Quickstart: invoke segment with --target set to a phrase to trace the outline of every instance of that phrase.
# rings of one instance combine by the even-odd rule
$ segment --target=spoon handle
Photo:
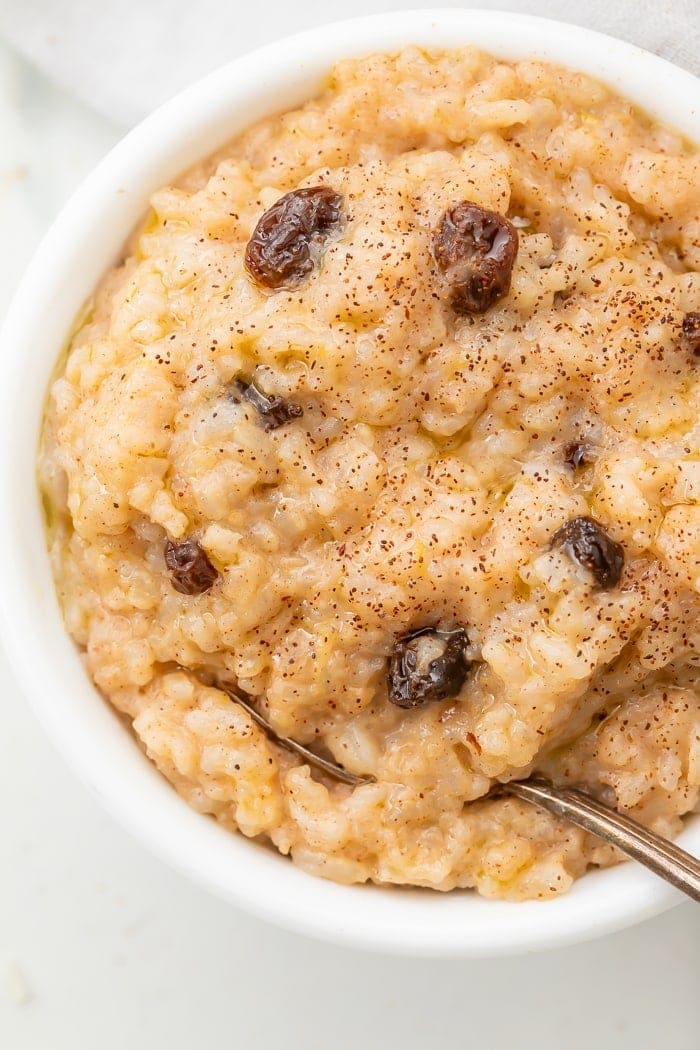
[[[558,788],[545,779],[533,778],[526,781],[512,781],[501,785],[499,793],[511,795],[539,806],[560,817],[565,818],[602,839],[644,865],[696,901],[700,902],[700,861],[673,843],[654,833],[637,822],[601,803],[586,793],[570,788]]]
[[[272,741],[300,756],[308,764],[323,771],[332,777],[344,783],[354,786],[373,782],[374,778],[370,776],[361,776],[352,773],[331,760],[323,758],[291,738],[280,736],[260,713],[257,708],[232,687],[222,683],[217,683],[218,687],[232,700],[241,706],[264,731]]]

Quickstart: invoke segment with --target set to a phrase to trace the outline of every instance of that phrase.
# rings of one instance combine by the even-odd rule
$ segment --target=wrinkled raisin
[[[602,525],[590,517],[581,516],[572,519],[560,528],[552,537],[551,547],[561,546],[570,558],[587,569],[593,577],[598,588],[609,589],[617,585],[620,579],[624,564],[624,550],[621,545],[609,537]]]
[[[464,653],[469,640],[463,627],[446,630],[427,627],[409,633],[397,639],[390,661],[388,676],[388,695],[392,703],[402,708],[412,708],[429,701],[442,700],[456,696],[462,687],[471,664]]]
[[[694,355],[700,357],[700,312],[688,312],[684,317],[682,324],[682,343],[684,348]]]
[[[343,198],[331,188],[323,185],[295,190],[284,195],[263,214],[256,226],[245,252],[245,264],[248,271],[258,284],[270,289],[295,286],[313,270],[327,241],[340,224]]]
[[[165,564],[171,574],[172,585],[178,592],[188,595],[198,595],[210,589],[219,575],[201,546],[195,539],[187,539],[178,543],[168,540],[165,546]]]
[[[241,380],[236,380],[234,386],[234,392],[231,397],[235,403],[240,403],[237,394],[246,399],[256,410],[260,415],[263,428],[267,431],[275,430],[290,421],[299,418],[303,415],[303,409],[297,404],[275,395],[266,395],[253,383],[246,383]]]
[[[564,454],[565,462],[575,470],[590,463],[590,450],[588,445],[583,442],[573,442],[564,448]]]
[[[519,244],[517,231],[510,221],[498,213],[484,209],[472,202],[464,201],[446,211],[433,233],[433,253],[439,269],[445,276],[449,289],[450,302],[455,311],[460,314],[485,312],[509,292],[512,271]]]

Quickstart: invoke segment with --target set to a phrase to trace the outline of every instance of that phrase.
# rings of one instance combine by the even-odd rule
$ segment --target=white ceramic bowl
[[[332,63],[340,58],[415,43],[432,47],[471,43],[507,59],[532,56],[565,64],[598,77],[661,119],[700,142],[700,84],[692,76],[635,47],[576,27],[519,15],[470,10],[444,10],[386,14],[323,27],[272,45],[227,65],[173,99],[131,132],[82,184],[43,241],[16,295],[1,336],[3,409],[0,415],[0,549],[3,557],[0,598],[4,641],[18,679],[48,732],[80,776],[122,824],[169,863],[224,898],[280,925],[350,945],[407,954],[481,956],[534,950],[592,937],[656,914],[680,899],[669,887],[632,863],[585,875],[566,896],[549,901],[514,904],[484,900],[473,894],[342,886],[310,877],[271,851],[227,831],[188,808],[139,750],[134,740],[86,678],[79,655],[63,629],[50,573],[35,477],[37,437],[49,377],[75,317],[102,273],[118,258],[127,234],[145,210],[148,194],[254,121],[282,108],[294,107],[316,91]],[[700,853],[700,818],[689,822],[681,840],[685,847]]]

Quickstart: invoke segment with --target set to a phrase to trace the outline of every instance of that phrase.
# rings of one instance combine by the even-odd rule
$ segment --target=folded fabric
[[[0,33],[55,80],[113,119],[129,125],[182,87],[235,56],[272,39],[327,21],[387,10],[426,7],[426,0],[321,0],[266,0],[261,7],[233,0],[93,0],[5,0],[0,6]],[[441,0],[437,6],[493,8],[538,14],[598,29],[646,48],[700,74],[700,6],[697,0],[528,0],[480,0],[473,4]]]

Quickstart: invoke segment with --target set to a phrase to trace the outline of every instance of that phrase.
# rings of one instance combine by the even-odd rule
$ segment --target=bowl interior
[[[632,863],[588,874],[564,898],[516,904],[485,900],[472,894],[341,886],[309,877],[272,851],[232,834],[191,811],[142,754],[128,730],[95,691],[62,625],[46,553],[42,517],[35,485],[36,445],[46,388],[56,360],[76,316],[101,274],[118,259],[127,235],[144,211],[149,193],[262,116],[297,105],[319,89],[334,60],[411,43],[439,47],[471,43],[504,58],[538,57],[594,74],[662,120],[700,142],[700,89],[694,77],[636,48],[589,31],[526,16],[469,10],[385,14],[315,30],[263,49],[226,66],[172,100],[127,136],[80,187],[44,240],[19,289],[0,338],[6,375],[0,436],[7,453],[0,465],[0,540],[7,555],[0,603],[4,641],[17,676],[47,729],[78,773],[123,825],[174,866],[227,899],[286,927],[353,945],[405,953],[482,955],[531,950],[591,937],[654,914],[679,899],[677,893]],[[700,817],[689,821],[681,840],[687,848],[700,850]]]

